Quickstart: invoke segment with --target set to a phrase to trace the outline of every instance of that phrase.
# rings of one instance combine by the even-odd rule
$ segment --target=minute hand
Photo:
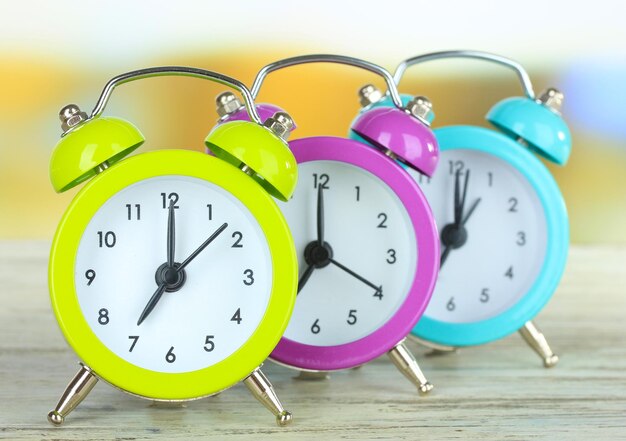
[[[137,326],[141,325],[141,323],[145,320],[155,307],[159,301],[165,291],[166,287],[166,283],[162,283],[164,284],[159,285],[157,289],[148,302],[141,314],[137,322]]]
[[[460,172],[457,172],[455,183],[455,218],[454,222],[457,226],[461,226],[463,222],[463,216],[465,205],[468,188],[468,184],[470,175],[470,170],[468,169],[465,174],[465,178],[463,186],[463,190],[462,194],[459,199],[458,191],[459,184]]]
[[[381,287],[375,285],[371,282],[361,276],[343,265],[335,260],[330,258],[330,262],[333,264],[346,272],[359,280],[370,287],[375,290],[379,290],[380,288]]]
[[[174,267],[175,255],[175,208],[173,199],[170,203],[168,217],[167,247],[167,266],[171,268]]]
[[[194,259],[220,234],[227,228],[228,224],[224,223],[201,245],[193,252],[192,252],[190,256],[181,263],[181,265],[176,268],[179,273],[181,271]]]
[[[324,246],[324,208],[323,189],[323,185],[320,184],[318,187],[317,208],[317,239],[320,246]]]

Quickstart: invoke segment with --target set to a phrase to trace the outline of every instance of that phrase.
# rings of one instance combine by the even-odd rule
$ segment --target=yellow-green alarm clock
[[[280,426],[291,422],[291,414],[285,410],[259,367],[278,343],[289,321],[296,297],[297,261],[290,231],[272,196],[284,201],[292,195],[297,181],[296,162],[285,141],[294,122],[283,112],[261,122],[249,91],[241,82],[214,72],[184,67],[157,67],[125,73],[108,81],[90,117],[73,104],[63,108],[60,115],[64,132],[52,155],[50,174],[55,191],[62,192],[90,180],[71,202],[59,225],[52,247],[49,266],[49,283],[52,306],[64,336],[81,360],[81,368],[47,419],[58,426],[100,379],[130,394],[158,401],[183,401],[216,394],[242,380],[258,400],[274,413]],[[180,75],[208,79],[240,90],[252,121],[233,121],[214,128],[204,142],[215,156],[187,150],[163,150],[144,153],[124,159],[145,141],[139,130],[127,121],[101,115],[115,86],[138,79],[167,75]]]

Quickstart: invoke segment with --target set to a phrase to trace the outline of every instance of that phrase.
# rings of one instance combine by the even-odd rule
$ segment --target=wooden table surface
[[[424,348],[410,344],[435,389],[430,396],[421,398],[386,358],[379,359],[359,370],[332,374],[330,380],[318,382],[294,380],[294,371],[267,362],[264,369],[286,407],[294,413],[294,423],[288,428],[275,427],[274,418],[254,400],[243,385],[236,386],[218,396],[188,403],[185,407],[163,407],[123,393],[101,382],[69,417],[63,427],[55,428],[48,425],[45,417],[78,367],[76,357],[63,340],[50,308],[46,282],[48,243],[0,241],[0,439],[142,440],[149,439],[179,440],[192,438],[241,440],[284,439],[346,440],[359,439],[436,439],[527,440],[531,439],[590,440],[626,439],[626,247],[572,247],[566,273],[557,294],[536,320],[561,360],[557,367],[546,370],[517,334],[495,343],[444,356],[427,356]]]

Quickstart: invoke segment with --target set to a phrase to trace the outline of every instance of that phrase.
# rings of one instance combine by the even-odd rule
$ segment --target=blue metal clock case
[[[477,345],[496,340],[517,331],[528,321],[538,314],[552,296],[562,276],[567,258],[569,242],[569,225],[566,207],[561,193],[553,177],[541,161],[522,145],[504,134],[493,130],[474,126],[451,126],[434,130],[441,150],[466,149],[479,151],[495,156],[509,163],[529,181],[537,193],[545,212],[548,240],[544,263],[541,272],[528,292],[515,305],[496,317],[473,323],[447,323],[424,316],[413,330],[413,334],[422,339],[448,346],[466,346]]]

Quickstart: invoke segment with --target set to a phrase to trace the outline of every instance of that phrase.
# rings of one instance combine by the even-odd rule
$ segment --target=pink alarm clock
[[[299,181],[292,200],[280,206],[292,232],[299,260],[300,274],[296,306],[286,332],[270,357],[276,362],[319,377],[331,371],[358,367],[386,353],[406,377],[416,385],[422,394],[433,389],[403,342],[424,312],[433,292],[439,266],[439,240],[435,221],[428,202],[419,187],[399,162],[429,176],[435,171],[439,156],[437,142],[424,117],[423,102],[411,102],[404,108],[392,77],[384,68],[355,58],[332,55],[311,55],[284,59],[264,67],[256,77],[251,93],[256,96],[266,75],[280,68],[312,62],[342,63],[368,70],[383,76],[396,107],[373,109],[362,114],[352,129],[379,149],[374,149],[361,142],[340,137],[320,136],[298,139],[288,143],[298,163]],[[233,110],[226,120],[247,118],[244,109]]]

